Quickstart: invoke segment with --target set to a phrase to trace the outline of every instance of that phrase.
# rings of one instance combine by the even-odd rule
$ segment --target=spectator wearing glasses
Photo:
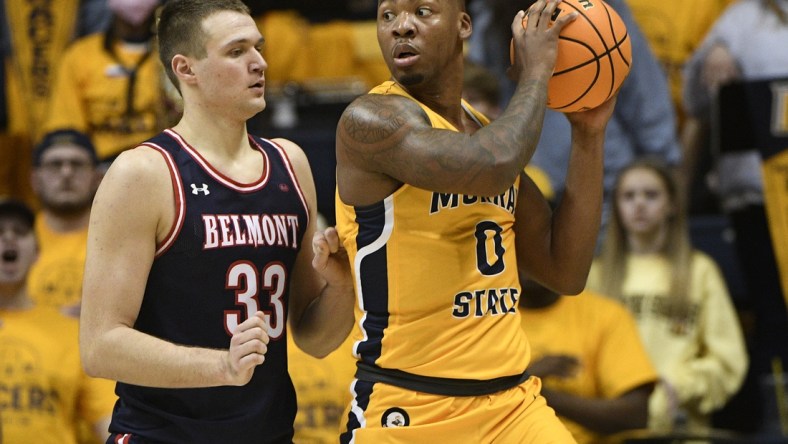
[[[91,139],[84,133],[69,129],[47,133],[35,148],[33,154],[32,187],[41,207],[35,226],[36,235],[39,241],[39,258],[32,268],[28,284],[31,298],[38,304],[62,308],[69,314],[78,315],[86,250],[88,221],[93,198],[103,175],[98,166],[98,158]]]

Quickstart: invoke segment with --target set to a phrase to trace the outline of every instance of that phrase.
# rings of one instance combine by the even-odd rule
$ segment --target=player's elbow
[[[513,189],[515,181],[522,170],[513,168],[509,165],[496,163],[495,165],[485,169],[486,171],[484,177],[479,181],[477,189],[471,193],[466,193],[482,197],[493,197],[502,195]]]
[[[324,358],[330,354],[333,349],[326,346],[326,342],[322,341],[309,340],[305,338],[300,338],[294,334],[293,337],[295,343],[298,348],[309,355],[315,358],[320,359]]]
[[[561,292],[564,295],[570,296],[574,296],[580,294],[584,290],[586,283],[586,279],[581,279],[583,280],[578,279],[573,282],[566,283],[565,291]]]
[[[100,351],[100,342],[97,336],[83,330],[80,335],[79,347],[80,351],[80,357],[83,369],[86,374],[91,377],[107,377],[104,370],[106,359],[102,359]]]
[[[100,365],[97,359],[95,358],[96,354],[92,346],[80,341],[80,355],[83,369],[86,374],[91,377],[101,377]]]
[[[585,275],[582,278],[573,276],[559,276],[552,280],[549,280],[545,285],[550,289],[559,294],[567,296],[574,296],[580,294],[585,289],[586,281]]]

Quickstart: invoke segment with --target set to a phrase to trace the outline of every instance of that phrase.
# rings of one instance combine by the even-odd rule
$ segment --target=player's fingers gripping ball
[[[572,112],[590,109],[602,104],[615,94],[630,71],[631,61],[631,44],[624,22],[612,7],[601,0],[563,0],[557,7],[551,18],[551,25],[563,15],[578,11],[578,17],[563,28],[560,33],[555,68],[548,85],[547,107],[562,112]],[[513,43],[510,44],[510,62],[514,64],[515,53]],[[528,13],[523,20],[523,27],[527,25]]]

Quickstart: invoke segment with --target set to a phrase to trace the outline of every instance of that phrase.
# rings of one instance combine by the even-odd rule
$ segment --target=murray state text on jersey
[[[513,214],[515,212],[517,196],[517,188],[512,186],[502,194],[490,197],[482,197],[476,196],[433,192],[430,210],[430,214],[434,214],[446,208],[457,208],[460,204],[464,205],[483,204],[491,204],[500,207]]]
[[[203,245],[204,250],[237,246],[252,246],[256,247],[271,246],[298,249],[298,231],[299,225],[298,216],[293,214],[279,214],[275,215],[263,214],[203,214],[202,218],[205,230],[205,239]]]

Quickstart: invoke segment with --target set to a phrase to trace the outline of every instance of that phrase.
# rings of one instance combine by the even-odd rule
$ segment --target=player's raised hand
[[[608,122],[612,116],[617,99],[617,92],[615,95],[597,107],[588,110],[576,112],[565,113],[574,130],[591,131],[600,131],[604,132]]]
[[[552,18],[561,0],[540,0],[535,3],[525,12],[521,11],[516,15],[512,24],[512,59],[513,71],[509,73],[515,79],[522,77],[535,76],[539,77],[552,75],[557,57],[559,34],[563,28],[577,17],[577,13],[562,14],[552,23]]]
[[[316,231],[313,237],[312,246],[314,255],[312,263],[313,268],[331,285],[346,285],[350,282],[350,271],[347,253],[341,243],[337,232],[334,227],[329,227],[322,231]]]
[[[256,367],[264,362],[269,340],[267,324],[264,317],[264,313],[259,311],[237,326],[231,338],[229,350],[226,355],[226,371],[230,381],[228,385],[242,386],[249,382]]]

